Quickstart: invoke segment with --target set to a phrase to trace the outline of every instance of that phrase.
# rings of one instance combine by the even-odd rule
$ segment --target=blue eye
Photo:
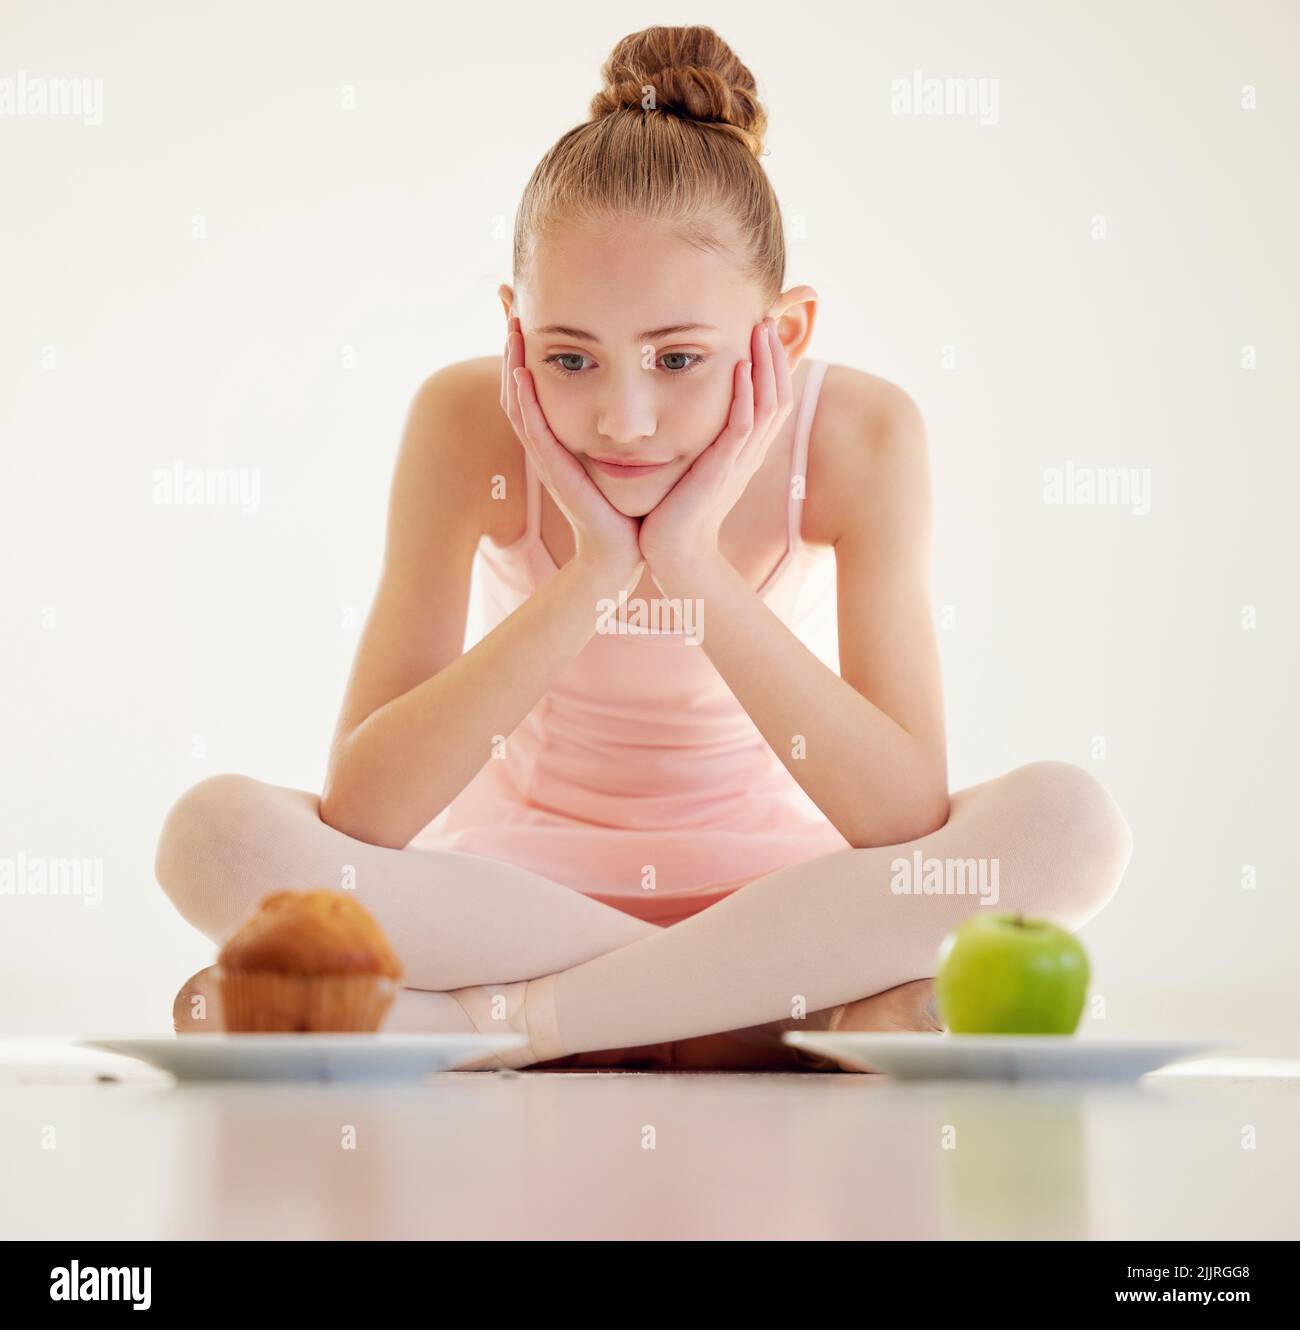
[[[554,365],[557,371],[568,377],[577,377],[582,371],[580,370],[569,370],[557,363],[562,360],[584,359],[586,358],[578,353],[559,353],[544,358],[544,363]]]
[[[676,359],[685,359],[691,363],[678,368],[665,367],[671,376],[679,376],[692,372],[709,358],[701,353],[669,352],[662,355],[661,360]],[[554,367],[555,372],[569,378],[581,376],[585,370],[568,368],[559,362],[576,360],[582,361],[588,358],[580,353],[557,353],[543,358],[545,363]]]

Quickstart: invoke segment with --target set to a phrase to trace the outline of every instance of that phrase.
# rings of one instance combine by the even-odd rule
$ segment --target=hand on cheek
[[[748,486],[793,407],[793,393],[788,360],[772,319],[755,324],[750,340],[751,360],[738,362],[733,372],[732,396],[727,420],[718,436],[700,455],[653,510],[642,519],[639,538],[641,551],[652,572],[671,574],[717,556],[720,525]]]
[[[525,346],[518,319],[512,317],[502,364],[501,405],[532,462],[535,472],[574,530],[575,556],[589,560],[618,577],[638,574],[643,561],[637,542],[639,520],[617,511],[587,474],[577,457],[555,436],[542,409],[532,371],[524,364]]]

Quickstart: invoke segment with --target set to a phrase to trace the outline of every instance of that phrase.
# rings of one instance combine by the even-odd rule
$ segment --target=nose
[[[603,437],[620,446],[626,448],[654,435],[657,425],[657,419],[651,383],[647,374],[638,367],[626,374],[612,376],[598,405],[597,429]]]

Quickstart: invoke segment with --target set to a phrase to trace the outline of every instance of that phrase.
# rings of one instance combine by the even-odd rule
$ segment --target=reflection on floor
[[[1216,1057],[1179,1065],[1127,1085],[900,1083],[881,1076],[789,1073],[467,1072],[442,1074],[412,1086],[186,1084],[114,1055],[22,1041],[0,1046],[0,1174],[10,1182],[0,1199],[0,1238],[83,1238],[954,1238],[1296,1238],[1293,1180],[1300,1175],[1300,1060]]]

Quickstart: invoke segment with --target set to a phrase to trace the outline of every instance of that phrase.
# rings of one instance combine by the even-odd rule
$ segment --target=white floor
[[[765,1238],[1293,1239],[1300,1235],[1300,1061],[1221,1057],[1185,1064],[1120,1087],[940,1083],[905,1085],[865,1075],[599,1072],[449,1073],[411,1087],[186,1085],[111,1055],[45,1056],[29,1045],[0,1049],[0,1239],[33,1238]],[[121,1079],[95,1083],[101,1069]]]

